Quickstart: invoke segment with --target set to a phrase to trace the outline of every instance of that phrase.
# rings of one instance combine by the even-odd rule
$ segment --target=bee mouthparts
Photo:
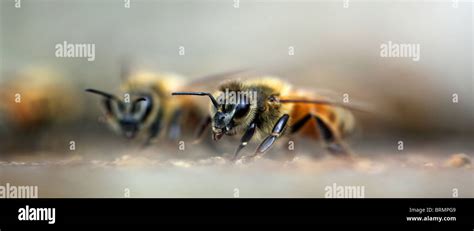
[[[214,132],[213,135],[213,140],[217,141],[217,140],[221,139],[224,134],[221,132]]]

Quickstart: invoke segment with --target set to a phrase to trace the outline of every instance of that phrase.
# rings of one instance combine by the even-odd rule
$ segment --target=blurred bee
[[[78,91],[74,87],[73,83],[58,72],[52,69],[44,67],[30,67],[15,73],[5,75],[3,81],[0,85],[0,135],[5,134],[9,137],[2,142],[2,149],[6,152],[15,152],[41,148],[43,149],[54,144],[58,140],[49,138],[50,132],[53,128],[62,129],[64,124],[74,122],[78,118],[82,111],[82,99]]]
[[[73,84],[58,73],[50,69],[42,67],[35,67],[24,70],[6,78],[6,81],[1,84],[0,91],[2,96],[0,99],[0,118],[3,118],[5,124],[8,130],[29,132],[33,131],[37,131],[46,126],[72,120],[80,114],[82,103],[77,93],[74,89]]]
[[[172,95],[188,95],[207,96],[211,99],[210,112],[207,124],[203,124],[199,132],[201,135],[211,123],[213,140],[219,140],[223,135],[232,136],[237,135],[241,137],[240,142],[234,153],[233,160],[237,159],[239,152],[253,139],[261,142],[254,154],[246,157],[250,159],[262,155],[269,150],[278,138],[298,133],[314,139],[322,139],[330,153],[341,156],[350,157],[350,152],[342,139],[354,129],[354,118],[348,106],[331,102],[316,94],[291,87],[291,85],[279,79],[267,77],[261,79],[239,80],[229,81],[221,84],[218,91],[212,94],[207,92],[173,92]],[[248,97],[249,93],[255,97]]]
[[[107,123],[113,130],[129,139],[143,137],[146,139],[145,144],[148,145],[153,139],[162,135],[172,140],[177,140],[182,134],[182,127],[195,124],[201,113],[198,107],[188,98],[184,98],[176,100],[171,100],[170,93],[174,90],[179,89],[183,85],[183,81],[181,77],[175,74],[146,72],[141,71],[130,75],[123,83],[120,90],[122,98],[106,92],[94,89],[86,89],[87,92],[97,94],[103,97],[102,105],[105,112],[105,119]]]

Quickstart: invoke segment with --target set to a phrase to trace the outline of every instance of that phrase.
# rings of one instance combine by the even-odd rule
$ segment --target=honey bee
[[[172,95],[184,95],[207,96],[211,99],[210,112],[207,122],[203,127],[207,127],[212,123],[212,136],[214,140],[220,140],[224,135],[231,136],[239,135],[241,144],[236,148],[232,159],[236,160],[241,150],[247,146],[252,139],[260,142],[254,154],[244,157],[249,160],[264,155],[280,137],[288,137],[297,133],[315,139],[322,139],[331,154],[350,158],[351,152],[342,139],[354,129],[355,122],[354,117],[349,109],[357,110],[344,104],[332,102],[317,94],[292,87],[289,83],[273,77],[265,77],[260,79],[234,80],[225,82],[219,86],[218,90],[212,94],[208,92],[173,92]],[[200,129],[199,134],[204,133],[205,129]]]
[[[75,90],[73,82],[58,71],[54,69],[42,66],[36,66],[23,69],[17,72],[5,75],[3,81],[0,86],[0,136],[5,135],[9,137],[2,142],[2,147],[0,152],[19,152],[34,149],[52,147],[56,141],[49,138],[51,129],[61,129],[66,124],[71,124],[77,120],[82,112],[82,107],[83,103],[80,95],[80,91]]]
[[[3,118],[6,127],[10,130],[21,132],[39,131],[44,127],[50,125],[73,120],[81,113],[82,103],[71,82],[58,72],[46,67],[32,67],[23,70],[7,78],[0,88],[1,95],[0,102],[0,118]]]
[[[145,138],[145,145],[148,145],[155,138],[161,137],[176,140],[183,135],[182,128],[192,127],[202,114],[199,108],[190,98],[175,99],[171,99],[170,95],[172,91],[179,89],[183,86],[184,81],[182,77],[178,75],[169,73],[159,73],[143,71],[138,71],[127,76],[120,88],[120,97],[104,91],[93,89],[86,89],[87,92],[93,93],[103,97],[102,105],[105,113],[105,120],[109,127],[117,133],[129,139],[136,139]]]

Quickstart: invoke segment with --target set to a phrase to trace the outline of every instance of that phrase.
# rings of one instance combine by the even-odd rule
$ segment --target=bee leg
[[[160,120],[157,120],[151,125],[148,136],[144,144],[143,143],[143,147],[146,147],[150,145],[152,140],[157,136],[158,136],[158,132],[159,134],[161,130],[161,124]]]
[[[297,121],[291,126],[291,130],[290,133],[293,134],[299,131],[310,119],[314,117],[314,115],[310,113],[304,116],[304,117]]]
[[[344,156],[348,156],[350,154],[348,150],[338,137],[335,136],[334,133],[328,125],[320,118],[316,116],[313,117],[317,120],[316,121],[319,129],[319,131],[322,137],[327,144],[327,148],[330,153],[336,155]]]
[[[320,133],[322,138],[327,144],[327,148],[331,154],[345,156],[349,154],[348,150],[340,140],[340,139],[335,136],[334,133],[326,123],[320,118],[312,113],[309,113],[302,118],[294,123],[291,128],[291,134],[298,132],[311,118],[315,119],[317,124],[319,133]]]
[[[252,122],[248,127],[241,139],[240,144],[238,147],[235,151],[232,161],[235,161],[239,153],[243,148],[247,146],[248,143],[252,138],[255,132],[256,128],[256,123],[254,122]]]
[[[168,130],[168,138],[171,140],[178,140],[181,135],[181,127],[180,122],[181,120],[182,110],[177,110],[173,113],[173,117]]]
[[[269,150],[276,140],[282,133],[284,130],[289,119],[289,115],[288,114],[284,114],[277,122],[274,126],[272,130],[272,134],[266,137],[258,147],[255,152],[251,157],[250,155],[251,158],[255,157],[259,155],[263,155],[265,152]]]
[[[194,144],[200,143],[202,141],[203,135],[206,130],[211,122],[211,118],[210,116],[206,116],[201,122],[197,130],[196,131],[195,137],[193,143]]]

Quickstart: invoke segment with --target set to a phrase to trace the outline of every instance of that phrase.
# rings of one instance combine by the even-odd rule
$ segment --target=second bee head
[[[111,94],[92,89],[87,89],[86,91],[103,96],[104,98],[103,102],[107,120],[110,126],[116,129],[125,137],[130,139],[135,138],[152,110],[153,101],[153,97],[143,94],[133,94],[126,100],[121,100],[117,97]]]

